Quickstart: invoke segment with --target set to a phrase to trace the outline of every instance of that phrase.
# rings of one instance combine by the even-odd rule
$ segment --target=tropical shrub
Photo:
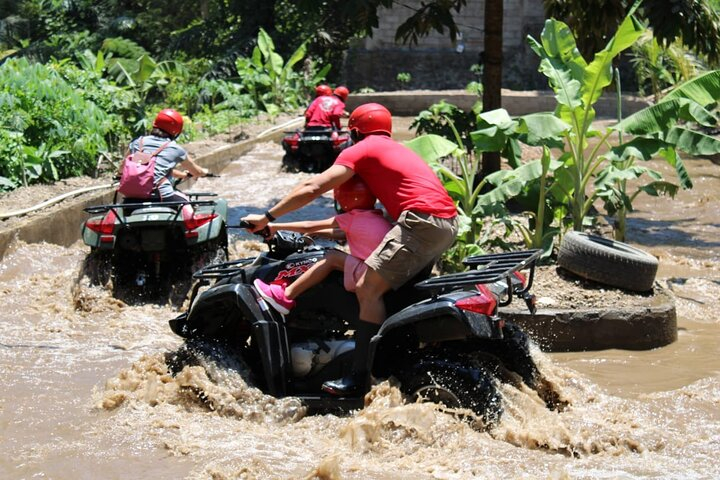
[[[410,125],[410,129],[415,129],[418,134],[435,134],[447,138],[454,138],[457,132],[465,149],[469,154],[474,149],[473,142],[469,133],[476,129],[476,121],[477,115],[482,111],[482,102],[479,100],[474,104],[470,112],[466,112],[454,105],[443,100],[432,105],[418,114]]]
[[[480,130],[472,133],[476,148],[483,151],[504,151],[511,161],[517,163],[518,141],[532,145],[542,145],[560,150],[560,167],[553,170],[551,182],[547,186],[552,199],[564,206],[571,217],[573,230],[581,230],[594,219],[588,215],[597,201],[601,201],[608,214],[617,217],[615,236],[622,241],[625,235],[625,218],[636,195],[643,192],[652,195],[675,195],[679,188],[691,188],[692,184],[680,156],[680,150],[694,156],[720,152],[720,141],[690,127],[691,122],[708,127],[717,124],[717,117],[705,107],[713,106],[720,93],[720,72],[711,72],[676,88],[659,103],[634,114],[611,128],[598,130],[592,125],[596,115],[593,106],[612,79],[612,60],[640,36],[643,29],[630,13],[602,51],[589,64],[579,55],[572,35],[566,25],[555,20],[547,20],[539,42],[529,38],[532,49],[541,57],[540,69],[548,78],[558,101],[555,113],[539,113],[511,119],[504,110],[484,113]],[[659,172],[638,164],[636,160],[648,160],[658,156],[666,160],[676,171],[680,185],[666,181]],[[636,137],[624,143],[622,133],[629,133]],[[563,208],[558,208],[552,216],[559,219]],[[619,145],[613,145],[613,135],[617,132]]]
[[[468,256],[480,254],[493,247],[508,248],[505,240],[513,230],[514,226],[506,208],[506,202],[522,192],[523,186],[538,179],[543,173],[543,164],[539,161],[531,162],[514,170],[500,170],[476,182],[480,168],[479,153],[466,151],[460,136],[451,121],[447,119],[448,124],[454,133],[455,142],[434,134],[422,135],[404,143],[420,155],[433,169],[456,204],[460,225],[455,244],[442,256],[443,270],[450,271],[460,271],[466,268],[462,261]],[[534,248],[533,238],[524,238],[528,243],[528,248]],[[504,231],[504,235],[496,235],[497,230]],[[458,166],[452,169],[447,165]]]
[[[272,114],[285,110],[293,110],[306,106],[308,92],[312,91],[315,85],[324,79],[331,67],[329,63],[318,72],[312,67],[305,73],[294,69],[295,65],[305,58],[307,47],[305,43],[298,47],[286,62],[276,51],[272,38],[261,27],[257,39],[257,45],[254,49],[251,58],[240,57],[235,61],[239,77],[239,82],[245,91],[250,94],[258,108]]]
[[[0,150],[4,156],[0,158],[0,175],[6,179],[3,183],[5,187],[36,182],[52,181],[67,177],[88,174],[93,171],[99,154],[108,151],[107,136],[113,126],[113,120],[94,103],[86,98],[52,68],[39,64],[32,64],[24,59],[11,59],[0,65],[0,129],[3,139],[9,141],[9,146],[3,146]]]
[[[694,55],[678,40],[665,47],[661,45],[653,35],[651,31],[646,31],[632,47],[631,52],[631,60],[641,94],[652,94],[655,102],[660,100],[664,91],[678,84],[693,78],[706,69],[702,61]]]

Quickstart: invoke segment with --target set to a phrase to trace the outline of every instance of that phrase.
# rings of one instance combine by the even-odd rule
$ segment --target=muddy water
[[[176,377],[168,376],[163,354],[181,345],[166,324],[178,312],[167,306],[127,306],[112,299],[106,291],[77,280],[78,267],[87,250],[81,245],[66,248],[50,245],[19,245],[0,265],[0,319],[0,478],[107,479],[151,478],[160,479],[286,479],[309,478],[338,479],[601,478],[719,478],[720,474],[720,363],[718,302],[720,279],[718,271],[720,215],[717,210],[720,182],[717,166],[703,160],[689,162],[697,189],[680,193],[676,200],[641,200],[630,224],[629,241],[651,251],[662,259],[660,277],[676,292],[680,331],[676,344],[646,352],[610,351],[535,355],[541,367],[571,405],[562,412],[549,412],[533,393],[504,386],[506,413],[499,427],[482,433],[427,404],[403,405],[397,390],[383,383],[373,391],[369,406],[352,416],[304,416],[302,407],[292,399],[276,400],[248,387],[241,378],[225,369],[189,367]],[[192,190],[213,190],[229,200],[231,224],[250,211],[262,211],[304,176],[279,174],[280,147],[266,143],[227,168],[221,178],[200,180]],[[301,217],[319,218],[331,212],[327,197],[314,203]],[[236,231],[231,242],[235,253],[253,248],[252,238]]]

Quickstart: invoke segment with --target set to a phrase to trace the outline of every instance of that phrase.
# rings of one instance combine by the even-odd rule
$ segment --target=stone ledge
[[[668,345],[677,340],[677,319],[674,298],[666,289],[656,284],[655,288],[657,293],[650,305],[629,305],[625,307],[611,306],[607,309],[539,309],[535,315],[531,315],[528,311],[517,308],[500,308],[500,314],[503,319],[517,324],[539,345],[542,350],[552,352],[589,351],[609,349],[646,350]]]
[[[401,116],[416,115],[431,105],[444,99],[464,110],[469,111],[474,103],[478,100],[478,96],[463,90],[445,90],[443,91],[407,91],[379,92],[363,94],[353,92],[349,97],[346,105],[349,112],[362,103],[375,102],[385,105],[395,115]],[[502,105],[512,116],[516,116],[539,112],[553,112],[557,104],[554,93],[550,91],[517,91],[502,89]],[[597,117],[617,118],[617,98],[613,95],[603,95],[594,106]],[[622,108],[625,117],[650,105],[644,98],[627,95],[623,95]]]

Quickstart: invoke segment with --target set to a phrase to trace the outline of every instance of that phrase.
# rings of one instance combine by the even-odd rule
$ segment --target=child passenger
[[[393,225],[383,216],[382,211],[374,208],[377,199],[362,180],[356,175],[333,190],[336,206],[341,213],[333,217],[321,220],[284,223],[269,223],[268,227],[272,235],[279,230],[287,230],[334,239],[346,239],[351,254],[334,249],[327,250],[325,256],[287,287],[275,283],[268,284],[259,279],[254,280],[254,284],[260,295],[281,314],[288,314],[295,304],[295,298],[302,293],[320,282],[335,270],[344,271],[344,287],[349,291],[355,291],[357,282],[368,268],[363,262],[381,242]]]

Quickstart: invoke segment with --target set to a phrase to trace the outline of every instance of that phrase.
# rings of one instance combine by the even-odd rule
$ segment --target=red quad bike
[[[316,173],[327,169],[334,161],[342,150],[351,144],[349,132],[328,128],[324,129],[310,129],[287,132],[282,141],[282,145],[285,152],[282,162],[283,169],[289,172],[300,172]]]
[[[82,225],[83,242],[92,249],[85,260],[84,269],[92,284],[106,285],[112,279],[113,293],[117,298],[134,301],[144,298],[148,299],[173,294],[180,301],[190,291],[193,273],[214,262],[226,262],[228,244],[226,228],[227,210],[227,200],[212,198],[217,195],[213,193],[185,192],[190,200],[177,202],[160,202],[158,198],[142,199],[125,199],[121,202],[84,208],[91,215]]]
[[[389,316],[371,342],[365,392],[355,397],[338,397],[322,392],[321,385],[327,380],[339,378],[350,371],[355,343],[347,333],[358,320],[359,309],[355,294],[344,290],[342,272],[337,272],[296,299],[296,306],[284,317],[266,303],[253,286],[253,280],[259,278],[266,282],[291,282],[325,255],[328,249],[299,234],[281,231],[268,241],[269,251],[254,257],[210,266],[196,273],[195,278],[200,280],[192,294],[189,310],[169,322],[172,330],[186,340],[181,348],[165,355],[171,372],[177,373],[186,365],[205,365],[210,362],[243,374],[250,384],[275,397],[298,396],[311,411],[350,410],[363,407],[364,395],[374,381],[393,377],[399,381],[401,391],[411,399],[422,399],[444,404],[447,408],[470,409],[485,427],[495,425],[504,410],[498,388],[499,382],[523,383],[538,392],[550,409],[554,407],[556,396],[541,375],[530,353],[528,337],[515,325],[504,321],[498,316],[498,306],[508,305],[514,297],[522,298],[534,313],[534,298],[530,293],[535,263],[542,251],[536,250],[468,257],[465,261],[470,271],[429,278],[429,268],[398,290],[389,292],[384,298]],[[519,271],[530,268],[527,280]]]

